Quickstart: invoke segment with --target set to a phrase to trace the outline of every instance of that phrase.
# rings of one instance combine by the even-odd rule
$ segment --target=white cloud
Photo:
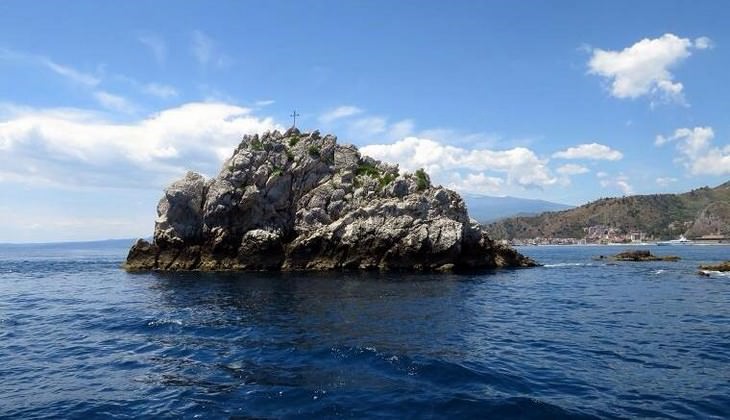
[[[622,153],[616,150],[612,149],[608,146],[596,143],[592,143],[588,144],[581,144],[553,154],[553,158],[570,159],[579,159],[602,160],[609,160],[613,161],[622,159],[623,155]]]
[[[695,159],[707,149],[714,137],[714,130],[710,127],[696,127],[692,129],[684,128],[677,129],[669,138],[658,134],[655,140],[655,145],[660,146],[670,142],[677,141],[678,143],[677,147],[684,155],[691,159]]]
[[[128,123],[110,123],[99,113],[73,109],[38,110],[15,108],[0,123],[0,182],[18,182],[68,187],[98,186],[103,187],[130,187],[159,188],[189,169],[211,175],[217,173],[222,160],[229,156],[243,134],[281,128],[269,118],[259,118],[251,114],[249,109],[222,103],[189,103]]]
[[[60,64],[45,56],[25,53],[4,48],[0,48],[0,60],[29,63],[46,68],[70,81],[90,87],[96,86],[102,81],[97,76],[77,70],[69,66]]]
[[[157,83],[142,83],[131,77],[119,74],[107,74],[104,79],[95,75],[83,72],[69,66],[60,64],[45,56],[36,55],[0,48],[0,60],[22,61],[39,67],[48,69],[72,82],[84,86],[104,108],[130,113],[134,107],[125,99],[117,95],[113,95],[107,92],[94,90],[103,82],[122,82],[145,94],[165,99],[177,96],[178,92],[174,87]]]
[[[90,74],[82,72],[68,66],[61,65],[47,58],[43,57],[41,59],[42,64],[56,73],[74,82],[92,87],[97,85],[100,83],[100,79]]]
[[[388,127],[387,119],[380,117],[368,117],[366,118],[362,118],[352,122],[349,126],[349,131],[361,138],[369,138],[385,133]]]
[[[178,95],[178,91],[174,87],[166,85],[154,83],[149,83],[142,86],[143,92],[148,94],[154,96],[164,99],[172,98]]]
[[[556,169],[556,172],[562,175],[566,175],[567,176],[583,174],[590,172],[588,168],[584,166],[575,164],[565,164]]]
[[[615,177],[610,177],[604,173],[604,176],[598,178],[601,180],[599,182],[602,187],[607,188],[617,189],[621,191],[624,195],[630,195],[634,193],[633,187],[630,183],[630,181],[628,177],[624,175],[619,175]]]
[[[409,119],[406,119],[390,124],[387,130],[387,138],[392,140],[399,139],[410,136],[414,133],[415,125],[413,121]]]
[[[340,119],[360,114],[364,111],[363,110],[355,106],[346,105],[348,106],[341,106],[327,111],[320,116],[319,119],[320,123],[328,124]]]
[[[706,49],[710,49],[714,47],[714,45],[711,39],[707,37],[700,37],[695,39],[695,43],[694,44],[696,48],[702,50]]]
[[[474,173],[468,173],[464,178],[458,172],[454,172],[445,183],[446,187],[463,193],[480,194],[497,194],[501,192],[505,182],[503,178],[486,175],[484,172]]]
[[[160,36],[153,33],[146,32],[138,35],[137,40],[150,50],[150,52],[158,63],[162,64],[166,61],[167,53],[167,46],[164,40]]]
[[[105,108],[114,111],[125,113],[133,113],[136,111],[136,107],[129,101],[125,98],[121,96],[112,94],[108,92],[102,91],[98,91],[94,93],[94,96],[99,103]]]
[[[212,38],[200,30],[197,30],[192,32],[192,41],[191,50],[193,55],[200,64],[204,66],[212,65],[219,68],[226,67],[230,62],[230,58],[219,50]]]
[[[273,100],[269,99],[270,100],[259,100],[254,103],[254,106],[259,107],[265,107],[271,105],[272,105],[277,101]]]
[[[447,177],[455,172],[484,172],[489,171],[506,175],[506,184],[529,188],[541,187],[555,184],[557,180],[549,171],[546,160],[539,159],[532,150],[522,147],[497,151],[486,149],[467,149],[442,144],[433,140],[415,137],[408,137],[390,144],[380,144],[368,145],[361,148],[362,153],[377,159],[398,164],[407,171],[413,171],[422,167],[433,176],[434,181],[447,184],[456,182]],[[490,180],[487,178],[482,179],[496,185],[496,177]],[[470,179],[465,175],[464,180]]]
[[[657,185],[664,187],[668,186],[669,185],[678,181],[678,179],[673,177],[657,177],[656,180]]]
[[[720,148],[713,148],[707,151],[707,153],[699,157],[693,162],[691,170],[692,174],[697,175],[719,175],[730,174],[730,145]]]
[[[694,42],[687,38],[682,38],[668,33],[658,38],[652,39],[645,38],[631,46],[619,51],[612,51],[593,48],[591,57],[588,63],[589,73],[605,77],[610,83],[610,91],[612,96],[619,98],[636,98],[646,95],[684,103],[682,83],[675,81],[670,69],[691,55],[691,49],[708,49],[711,45],[711,40],[706,37],[697,38]]]
[[[680,154],[679,161],[689,170],[692,175],[722,175],[730,173],[730,145],[726,145],[722,147],[713,147],[712,143],[715,136],[714,130],[710,127],[696,127],[692,128],[682,128],[678,129],[670,136],[666,137],[660,135],[656,137],[655,145],[661,146],[670,142],[676,142],[676,147]]]

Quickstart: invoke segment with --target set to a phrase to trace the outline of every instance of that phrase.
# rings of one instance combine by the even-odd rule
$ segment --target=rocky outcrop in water
[[[261,135],[245,136],[218,176],[210,180],[191,172],[168,188],[158,205],[153,243],[139,240],[131,249],[124,267],[129,270],[304,270],[361,269],[444,271],[466,269],[533,266],[534,262],[511,248],[494,243],[468,215],[462,197],[450,190],[432,186],[427,173],[401,174],[396,166],[385,164],[361,155],[354,146],[337,144],[336,137],[316,132],[304,133],[292,128],[283,134],[276,131]]]
[[[615,261],[629,261],[633,262],[652,261],[679,261],[681,257],[675,256],[658,256],[653,254],[647,250],[632,250],[630,251],[625,251],[609,257],[601,255],[601,256],[594,258],[598,260],[603,260],[607,259]]]
[[[713,264],[701,265],[699,267],[700,270],[712,271],[723,272],[730,272],[730,260],[728,261],[722,262],[717,264]]]

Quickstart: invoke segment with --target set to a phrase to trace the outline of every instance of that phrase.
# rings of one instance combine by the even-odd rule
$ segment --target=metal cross
[[[300,116],[301,115],[297,113],[295,109],[292,114],[289,116],[293,118],[293,123],[292,127],[295,127],[296,125],[296,117]]]

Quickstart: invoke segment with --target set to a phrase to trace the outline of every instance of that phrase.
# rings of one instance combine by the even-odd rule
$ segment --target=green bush
[[[263,144],[260,140],[256,139],[256,140],[251,141],[250,146],[251,144],[251,149],[255,151],[261,151],[264,149]]]
[[[396,179],[396,175],[395,175],[391,173],[387,173],[385,174],[379,178],[379,182],[381,189],[383,188],[392,182]]]
[[[377,167],[369,163],[361,163],[356,170],[356,175],[358,176],[362,175],[366,175],[371,177],[378,178],[382,172]]]
[[[297,135],[293,135],[289,140],[289,146],[292,147],[296,146],[296,145],[300,140],[300,139]]]
[[[430,186],[430,181],[428,176],[422,167],[415,172],[417,187],[418,191],[422,191],[426,189]]]
[[[309,146],[308,151],[309,155],[315,158],[319,158],[321,154],[320,149],[320,148],[314,145],[310,145],[312,146]]]

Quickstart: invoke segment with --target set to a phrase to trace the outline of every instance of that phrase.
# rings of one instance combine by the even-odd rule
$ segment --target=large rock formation
[[[200,175],[191,172],[168,188],[159,203],[153,243],[140,240],[131,248],[125,266],[129,270],[316,270],[343,269],[450,270],[501,267],[532,266],[534,262],[508,247],[494,243],[468,215],[463,200],[453,191],[431,185],[429,177],[422,170],[412,174],[399,174],[398,168],[361,155],[354,146],[337,144],[334,135],[320,136],[319,132],[304,133],[292,128],[285,133],[274,132],[245,137],[216,178],[207,181]]]

